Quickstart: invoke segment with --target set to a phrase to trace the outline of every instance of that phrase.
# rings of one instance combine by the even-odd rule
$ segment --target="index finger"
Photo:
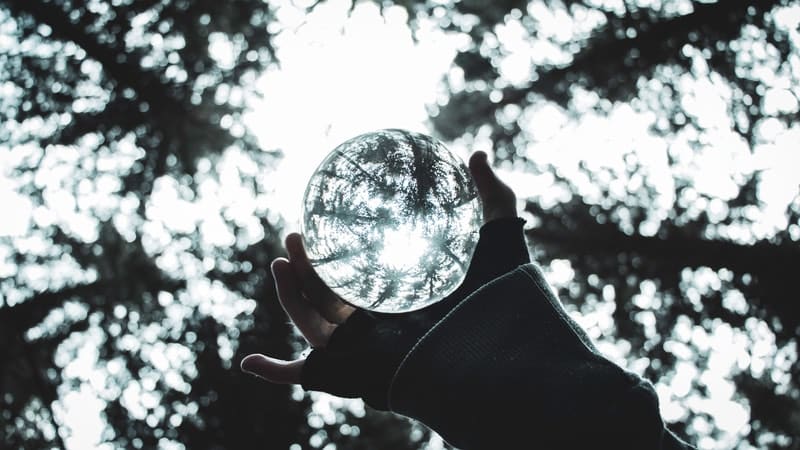
[[[271,382],[281,384],[300,384],[303,367],[305,363],[304,358],[291,361],[287,361],[274,358],[261,354],[250,354],[243,359],[240,364],[241,370],[259,377]]]
[[[291,233],[286,238],[285,242],[290,261],[298,278],[301,288],[309,302],[314,305],[321,315],[328,321],[335,324],[342,324],[356,309],[347,304],[325,284],[315,271],[308,257],[300,235],[296,233]]]
[[[271,267],[279,300],[284,310],[306,339],[314,347],[324,347],[327,343],[329,337],[335,327],[335,325],[324,319],[314,306],[305,299],[301,292],[296,275],[289,261],[283,258],[278,258],[273,261]]]

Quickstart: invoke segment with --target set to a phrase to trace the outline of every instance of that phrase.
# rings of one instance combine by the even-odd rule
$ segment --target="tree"
[[[244,377],[233,367],[240,355],[257,351],[288,357],[303,348],[277,304],[267,265],[280,252],[280,216],[268,207],[269,180],[264,177],[281,152],[261,150],[240,119],[256,75],[275,63],[272,37],[281,30],[272,6],[260,1],[1,0],[0,5],[0,150],[4,155],[6,215],[0,235],[0,393],[0,446],[6,448],[80,447],[74,410],[93,407],[101,418],[95,439],[114,447],[262,448],[321,447],[333,442],[340,448],[421,448],[431,434],[418,424],[347,403],[326,411],[306,395]],[[600,2],[590,0],[461,2],[378,2],[405,8],[413,28],[427,21],[468,38],[445,82],[449,100],[431,107],[431,125],[440,137],[457,145],[492,142],[496,165],[551,187],[525,200],[533,254],[547,265],[569,308],[619,362],[657,382],[673,428],[711,447],[795,448],[798,444],[798,307],[789,284],[799,263],[800,199],[792,200],[777,226],[765,226],[765,194],[777,175],[756,167],[729,173],[735,192],[721,195],[699,188],[705,173],[691,170],[696,158],[709,154],[754,154],[797,136],[798,43],[795,0]],[[646,117],[650,140],[627,148],[619,164],[598,164],[586,148],[571,169],[547,156],[551,132],[537,124],[546,117],[581,134],[580,124],[616,116]],[[719,387],[704,378],[725,354],[711,345],[730,345],[725,339],[746,348],[746,359],[729,366],[736,387],[727,406],[745,409],[750,427],[732,431],[705,408]],[[723,121],[712,122],[697,105],[710,98],[721,104]],[[660,173],[645,156],[661,153],[665,162]],[[682,398],[671,387],[685,385]],[[709,147],[724,138],[725,147]]]
[[[0,238],[6,264],[1,283],[0,334],[4,364],[0,368],[2,415],[0,445],[4,448],[76,448],[87,445],[76,432],[88,427],[70,417],[86,396],[70,400],[75,393],[87,392],[104,420],[93,439],[116,447],[287,448],[296,441],[305,445],[315,430],[307,424],[308,399],[294,399],[291,389],[257,382],[232,369],[241,354],[259,350],[290,357],[300,346],[277,303],[267,266],[280,253],[280,220],[261,203],[266,182],[260,175],[271,167],[280,152],[262,150],[240,121],[254,77],[274,62],[270,27],[275,17],[269,4],[256,1],[131,1],[0,1],[2,32],[2,148],[9,155],[5,169],[14,180],[12,199],[17,202],[18,227]],[[238,201],[247,203],[243,212],[222,201],[222,212],[198,203],[218,199],[222,188],[233,188]],[[80,369],[72,362],[89,355]],[[222,181],[234,171],[234,185]]]
[[[762,146],[797,135],[798,91],[798,43],[795,19],[787,21],[786,14],[797,14],[797,1],[656,2],[627,1],[611,3],[565,0],[561,2],[500,2],[485,7],[474,2],[455,2],[445,27],[469,34],[472,43],[456,56],[449,101],[432,109],[434,127],[442,137],[473,142],[483,138],[493,143],[497,162],[515,170],[549,177],[561,199],[555,203],[546,193],[526,201],[531,225],[527,232],[535,253],[543,260],[567,261],[575,276],[560,292],[579,314],[593,314],[603,302],[611,306],[614,322],[608,341],[630,343],[626,364],[667,387],[687,364],[693,365],[692,394],[677,399],[684,407],[673,427],[695,438],[719,439],[718,446],[734,445],[737,435],[758,448],[796,448],[798,431],[798,385],[797,340],[800,330],[800,308],[790,285],[800,263],[799,197],[790,203],[773,231],[757,231],[764,219],[766,183],[781,183],[781,175],[752,168],[731,174],[738,191],[723,197],[699,191],[698,174],[687,176],[686,166],[705,151],[734,156],[740,147],[753,155]],[[650,135],[665,144],[648,152],[664,154],[671,193],[655,183],[655,169],[640,161],[644,150],[633,145],[626,153],[621,168],[587,163],[589,147],[572,173],[539,161],[552,147],[538,135],[553,135],[535,123],[538,111],[556,111],[572,123],[615,114],[622,107],[649,116]],[[727,438],[704,408],[690,402],[705,397],[713,386],[702,378],[717,350],[702,347],[700,338],[685,334],[684,326],[701,336],[730,328],[756,343],[760,333],[775,337],[765,370],[756,362],[732,368],[737,398],[750,411],[749,429],[730,430]],[[711,124],[700,102],[709,100],[692,91],[694,83],[720,91],[725,121]],[[527,80],[505,69],[518,51],[525,54]],[[785,131],[783,139],[765,130],[769,125]],[[518,43],[503,37],[514,32],[523,34]],[[562,28],[554,31],[546,22],[559,20]],[[550,58],[520,48],[546,50]],[[602,140],[605,136],[592,135],[586,141]],[[724,147],[713,140],[726,139]]]

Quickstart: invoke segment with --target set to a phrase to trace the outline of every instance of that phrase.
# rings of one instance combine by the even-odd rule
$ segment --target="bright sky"
[[[276,201],[292,230],[296,228],[305,184],[319,163],[338,144],[361,133],[383,128],[401,128],[428,133],[424,123],[427,119],[426,104],[435,101],[439,83],[454,56],[458,40],[431,29],[421,31],[420,42],[415,44],[406,23],[406,12],[400,7],[389,7],[382,18],[375,4],[365,2],[356,7],[351,16],[347,18],[348,1],[334,1],[321,4],[313,14],[306,16],[287,13],[284,18],[288,29],[276,41],[281,69],[269,70],[258,83],[257,89],[264,97],[245,119],[265,149],[282,149],[284,157],[276,171],[270,175]]]

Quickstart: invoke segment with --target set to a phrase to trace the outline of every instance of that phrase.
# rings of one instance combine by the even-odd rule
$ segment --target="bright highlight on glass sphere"
[[[312,175],[304,196],[302,232],[309,258],[322,280],[345,301],[358,307],[380,312],[404,312],[419,309],[442,299],[456,289],[463,280],[473,251],[477,243],[482,214],[476,187],[466,165],[439,142],[430,136],[398,129],[388,129],[365,134],[346,141],[331,152]]]

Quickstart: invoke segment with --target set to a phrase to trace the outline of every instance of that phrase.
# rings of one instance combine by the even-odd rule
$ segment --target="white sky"
[[[267,72],[258,83],[257,91],[265,97],[245,118],[250,130],[256,134],[264,149],[281,149],[285,155],[278,168],[270,176],[280,210],[292,229],[296,229],[305,184],[318,164],[338,144],[361,133],[383,128],[402,128],[428,133],[424,123],[427,119],[426,104],[435,101],[439,83],[454,56],[458,39],[431,30],[423,32],[419,43],[415,45],[406,24],[405,11],[398,7],[389,8],[382,18],[377,7],[370,3],[360,3],[349,18],[345,18],[349,2],[335,1],[322,4],[311,16],[289,16],[287,30],[276,41],[281,68]]]

